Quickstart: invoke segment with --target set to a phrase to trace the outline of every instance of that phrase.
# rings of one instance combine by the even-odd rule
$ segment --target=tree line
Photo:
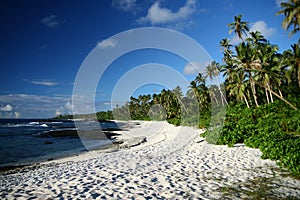
[[[118,117],[126,116],[130,116],[130,119],[150,119],[154,114],[155,109],[150,110],[155,105],[161,105],[163,109],[156,113],[158,119],[165,119],[176,124],[180,124],[180,116],[187,113],[191,116],[192,110],[198,109],[200,117],[200,127],[207,125],[207,122],[201,122],[201,119],[205,121],[208,117],[212,103],[222,106],[230,104],[244,103],[249,108],[253,108],[272,103],[278,98],[293,109],[297,110],[297,99],[300,92],[300,42],[291,45],[291,48],[280,53],[278,45],[270,43],[260,32],[249,32],[249,23],[244,21],[242,15],[234,16],[234,22],[228,24],[229,29],[229,33],[234,32],[241,42],[235,46],[231,44],[229,38],[221,39],[220,45],[223,56],[221,64],[215,61],[211,62],[206,68],[206,71],[198,74],[190,84],[189,89],[184,96],[179,86],[172,90],[162,90],[159,94],[147,95],[141,95],[136,98],[131,97],[129,102],[124,106],[115,108],[113,113]],[[291,1],[281,3],[282,9],[275,14],[285,14],[282,26],[286,30],[293,26],[293,28],[289,36],[291,36],[299,31],[300,21],[299,0],[289,0]],[[207,85],[205,81],[209,79],[219,80],[217,85]],[[225,79],[224,83],[219,82],[222,75]]]

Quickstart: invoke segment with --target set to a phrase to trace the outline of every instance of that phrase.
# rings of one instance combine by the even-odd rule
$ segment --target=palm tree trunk
[[[219,102],[217,97],[216,96],[215,92],[213,91],[211,91],[210,93],[211,99],[212,97],[218,106],[219,104]],[[222,102],[222,107],[223,105],[223,100]]]
[[[201,104],[201,100],[198,89],[196,88],[197,87],[193,88],[193,90],[199,105],[199,110],[201,110],[202,105]]]
[[[219,104],[217,97],[214,97],[217,105]],[[222,107],[223,105],[223,100],[222,102]]]
[[[274,102],[272,93],[270,91],[269,93],[271,100],[272,104]],[[282,98],[282,95],[281,96]]]
[[[272,93],[268,91],[270,96],[271,102],[273,103],[274,102]],[[270,83],[268,81],[267,86],[270,90],[271,88]],[[281,94],[281,96],[282,96],[282,95]]]
[[[222,106],[224,106],[224,102],[222,97],[221,95],[221,100]]]
[[[253,95],[256,106],[257,107],[259,107],[259,105],[257,101],[257,99],[255,87],[255,83],[251,75],[249,76],[250,80],[250,83]]]
[[[243,93],[243,97],[245,101],[248,108],[250,108],[249,104],[245,95]]]
[[[182,98],[176,95],[177,99],[179,103],[183,108],[186,113],[187,113],[187,110],[184,104],[181,99]]]
[[[278,88],[279,93],[282,98],[283,96],[281,90]]]
[[[296,107],[288,101],[273,91],[269,89],[269,91],[282,100],[293,108],[293,109],[298,110],[297,107]]]
[[[291,103],[289,101],[282,97],[280,95],[273,91],[269,88],[267,88],[270,92],[280,99],[286,103],[295,110],[298,110],[297,107],[296,107]],[[265,88],[265,86],[264,85],[259,83],[258,81],[257,84]]]
[[[273,103],[274,102],[272,93],[270,92],[269,91],[271,102]],[[271,89],[270,84],[269,86],[269,82],[268,85],[267,85],[269,89]],[[281,96],[282,98],[282,95]]]
[[[218,87],[220,94],[221,94],[222,106],[224,105],[223,100],[224,100],[226,105],[228,105],[228,103],[221,89],[221,87],[219,77],[217,77]]]
[[[247,90],[247,95],[249,99],[251,104],[252,104],[252,100],[251,97],[250,92],[251,91]]]
[[[265,87],[265,93],[268,105],[270,102],[269,97],[268,93],[269,93],[267,89]]]
[[[227,106],[228,104],[228,103],[225,96],[224,95],[220,87],[219,86],[219,91],[221,95],[222,105],[223,105],[225,104],[223,103],[224,101]]]

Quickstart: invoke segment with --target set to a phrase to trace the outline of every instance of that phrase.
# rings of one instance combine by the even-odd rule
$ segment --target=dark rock
[[[123,140],[120,141],[124,142],[118,146],[121,148],[128,148],[132,147],[137,146],[147,141],[146,137],[144,136],[140,137],[134,137],[129,139]]]
[[[39,135],[42,137],[78,137],[78,134],[76,129],[60,129],[56,130],[52,130],[44,132]]]
[[[104,134],[105,134],[107,138],[111,140],[112,139],[114,139],[114,136],[118,136],[122,134],[111,132],[104,132]]]
[[[98,129],[90,130],[83,130],[77,131],[79,130],[72,128],[74,129],[60,129],[47,131],[42,133],[37,136],[40,137],[67,137],[78,138],[80,133],[80,137],[90,139],[107,139],[107,138],[111,140],[115,136],[121,135],[120,134],[112,132],[104,132]],[[78,133],[79,131],[79,135]]]
[[[115,145],[119,145],[123,143],[125,143],[123,142],[125,141],[117,140],[112,143]]]

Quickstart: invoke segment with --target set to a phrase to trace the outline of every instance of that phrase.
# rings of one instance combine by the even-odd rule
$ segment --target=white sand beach
[[[52,161],[30,167],[26,167],[12,173],[3,171],[0,177],[0,199],[27,199],[35,197],[39,199],[225,199],[241,199],[259,197],[279,198],[300,196],[300,181],[288,176],[283,176],[274,161],[260,159],[261,153],[258,149],[251,149],[241,144],[234,147],[220,146],[209,144],[198,135],[204,131],[190,127],[176,127],[165,122],[138,122],[134,121],[131,126],[136,126],[126,131],[121,131],[120,139],[145,136],[148,141],[137,146],[121,149],[111,153],[95,151],[75,156]]]

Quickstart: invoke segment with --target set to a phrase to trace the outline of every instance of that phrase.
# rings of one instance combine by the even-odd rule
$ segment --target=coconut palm
[[[238,37],[239,38],[243,40],[243,34],[247,35],[248,30],[249,32],[248,22],[246,22],[242,21],[242,19],[243,15],[239,15],[234,17],[234,21],[235,22],[228,24],[229,29],[230,27],[229,33],[230,35],[233,31]]]
[[[274,45],[271,45],[267,42],[266,44],[262,45],[261,51],[258,55],[258,62],[256,59],[254,62],[254,66],[259,66],[258,68],[256,67],[253,71],[255,71],[254,76],[260,77],[262,81],[256,80],[252,77],[253,78],[249,77],[250,83],[253,83],[258,85],[268,91],[269,91],[271,99],[272,101],[272,94],[274,95],[289,105],[294,109],[297,110],[297,107],[295,106],[290,102],[286,99],[284,98],[279,89],[279,87],[281,83],[282,77],[278,67],[279,63],[278,53],[277,55],[278,46]],[[272,87],[272,85],[276,87],[277,87],[279,92],[276,92]],[[299,59],[299,54],[298,57]]]
[[[202,84],[205,84],[205,77],[202,73],[198,73],[198,74],[195,79],[194,82],[195,80],[196,84],[200,84],[198,85]]]
[[[259,106],[257,97],[256,93],[256,89],[255,82],[253,76],[254,69],[258,67],[259,62],[258,58],[256,56],[256,52],[255,50],[250,43],[244,43],[244,42],[236,46],[236,51],[237,55],[235,57],[235,62],[238,68],[239,69],[243,69],[246,74],[245,78],[247,78],[249,79],[253,97],[255,104],[257,107]]]
[[[281,6],[282,10],[278,11],[275,15],[284,14],[285,17],[283,21],[282,22],[282,27],[287,31],[293,24],[293,30],[289,33],[289,37],[290,37],[294,34],[300,30],[300,0],[289,0],[281,3]]]
[[[196,81],[191,81],[189,87],[193,92],[189,92],[190,96],[192,96],[192,94],[196,96],[198,103],[200,98],[199,95],[199,93]]]
[[[174,94],[176,99],[181,106],[186,113],[187,111],[186,106],[183,100],[183,96],[184,96],[182,92],[182,90],[180,86],[177,86],[174,90],[173,88],[173,92]]]
[[[250,32],[250,36],[252,36],[246,39],[247,41],[248,42],[249,42],[254,46],[257,48],[262,44],[266,43],[267,41],[261,33],[262,32],[257,31],[255,32]]]
[[[286,66],[287,73],[286,74],[289,83],[296,82],[299,88],[300,88],[300,44],[294,44],[290,47],[292,47],[292,49],[288,50],[283,53],[284,59],[284,63]]]
[[[266,97],[267,103],[273,102],[273,98],[272,94],[269,90],[271,89],[272,85],[276,86],[277,84],[280,85],[280,71],[278,71],[279,67],[279,59],[277,55],[278,47],[279,46],[269,44],[268,42],[264,43],[265,44],[256,42],[257,45],[260,45],[257,47],[259,50],[258,54],[259,60],[259,64],[258,62],[256,66],[257,66],[255,74],[255,80],[260,82],[263,83]],[[275,80],[277,81],[272,81]]]
[[[217,105],[219,105],[219,100],[217,100],[221,98],[218,96],[218,92],[219,90],[217,86],[215,85],[211,85],[209,88],[211,100],[213,102]]]
[[[227,62],[227,61],[232,59],[232,55],[233,53],[231,49],[232,45],[228,42],[230,42],[230,40],[226,38],[224,40],[223,38],[220,42],[221,51],[222,51],[224,56],[223,61],[226,62]]]
[[[202,111],[208,108],[209,100],[209,93],[208,89],[205,84],[206,84],[205,78],[204,78],[203,74],[199,73],[195,79],[195,80],[190,82],[190,86],[189,87],[191,88],[195,95],[199,104],[199,110]]]
[[[166,112],[167,118],[168,119],[169,119],[180,116],[181,112],[181,108],[178,100],[173,91],[163,89],[159,95],[160,97],[159,102],[160,100],[161,104],[164,108]]]
[[[248,82],[245,78],[245,75],[242,69],[240,69],[236,71],[235,72],[231,77],[231,79],[229,83],[226,87],[226,88],[229,92],[229,96],[234,97],[238,101],[244,101],[249,109],[250,107],[246,96],[246,92],[248,84],[249,80]]]
[[[221,89],[221,85],[219,77],[220,68],[221,68],[220,64],[215,61],[213,61],[213,62],[209,64],[206,68],[206,78],[208,78],[212,81],[215,77],[217,81],[217,83],[218,89],[220,94],[221,100],[222,105],[228,104],[224,95]]]

